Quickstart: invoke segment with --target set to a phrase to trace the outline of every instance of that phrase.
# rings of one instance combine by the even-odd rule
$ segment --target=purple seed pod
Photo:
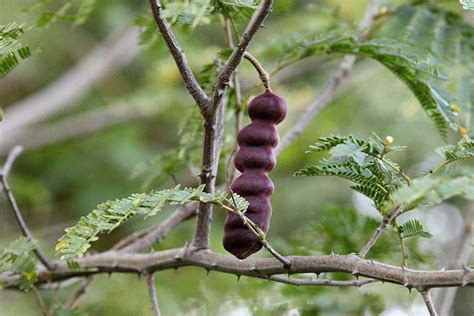
[[[269,227],[272,210],[270,199],[274,186],[267,173],[275,167],[276,159],[273,151],[279,140],[279,136],[275,126],[283,120],[286,115],[287,105],[283,98],[273,94],[269,89],[262,94],[256,97],[249,103],[248,112],[252,122],[241,130],[238,134],[237,141],[240,147],[235,156],[234,162],[236,167],[242,174],[232,182],[231,187],[233,192],[243,197],[250,203],[245,215],[266,233]],[[261,244],[257,236],[244,225],[241,218],[236,213],[228,212],[224,227],[224,235],[223,244],[225,249],[240,259],[244,259],[262,248]]]

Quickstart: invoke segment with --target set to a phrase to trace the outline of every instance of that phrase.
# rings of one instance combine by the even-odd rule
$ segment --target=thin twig
[[[231,76],[237,67],[241,62],[246,49],[257,32],[262,26],[265,19],[271,11],[273,4],[273,0],[263,0],[258,10],[256,10],[241,37],[240,41],[225,64],[218,77],[211,101],[206,109],[208,116],[212,116],[221,102],[221,100],[225,93],[226,88],[230,81]]]
[[[396,218],[395,219],[395,223],[400,244],[402,256],[402,265],[406,267],[407,265],[407,255],[403,238],[401,228]]]
[[[259,74],[259,77],[265,88],[268,89],[270,88],[269,79],[269,74],[268,74],[260,63],[254,56],[247,52],[245,52],[243,57],[249,61],[252,64]]]
[[[467,264],[469,258],[472,250],[472,238],[473,230],[472,223],[474,216],[474,202],[471,201],[468,205],[465,218],[464,219],[464,228],[454,252],[450,256],[449,262],[446,268],[451,269],[462,266],[463,264]],[[438,310],[440,315],[449,315],[453,306],[458,287],[447,288],[441,289],[435,299],[436,310]]]
[[[427,308],[430,315],[431,316],[436,316],[438,315],[433,304],[429,289],[425,291],[421,291],[422,296]]]
[[[207,95],[197,81],[189,65],[185,54],[172,31],[170,26],[163,11],[161,4],[159,0],[149,0],[152,9],[153,15],[160,32],[167,45],[172,56],[181,75],[187,89],[202,111],[207,104]]]
[[[24,236],[30,240],[34,240],[30,231],[22,215],[7,179],[13,165],[16,159],[21,153],[24,149],[20,146],[15,146],[10,152],[0,174],[0,181],[2,185],[4,193],[16,219]],[[37,246],[32,250],[36,255],[42,264],[50,271],[53,267],[49,262],[45,254]]]
[[[162,111],[166,111],[166,107],[156,107],[157,98],[153,99],[144,103],[140,102],[134,102],[131,104],[130,100],[121,100],[110,105],[87,111],[67,117],[57,122],[52,123],[42,124],[36,126],[24,128],[11,134],[7,133],[8,137],[0,143],[0,155],[7,151],[13,144],[21,144],[27,149],[42,146],[67,140],[102,130],[109,127],[154,115]]]
[[[138,37],[139,31],[137,27],[133,27],[120,31],[109,36],[86,55],[82,57],[78,63],[68,70],[58,79],[49,85],[17,102],[6,107],[5,116],[5,121],[0,124],[0,135],[8,135],[9,138],[22,131],[22,127],[30,126],[36,123],[46,120],[59,112],[64,111],[80,104],[80,100],[101,80],[125,65],[129,64],[140,51],[138,43]],[[123,25],[128,24],[125,20]]]
[[[288,277],[285,277],[274,275],[270,276],[266,276],[262,277],[262,278],[277,282],[282,283],[299,286],[319,286],[342,287],[360,287],[368,284],[380,282],[377,280],[370,280],[372,279],[364,280],[342,281],[337,280],[325,279],[292,279]]]
[[[346,55],[342,60],[335,74],[331,79],[326,87],[321,94],[320,97],[307,107],[305,111],[299,116],[295,123],[285,135],[282,140],[275,149],[275,153],[278,154],[287,148],[296,138],[300,136],[303,131],[319,112],[330,103],[348,77],[349,74],[352,69],[356,59],[355,55]],[[380,4],[380,0],[372,0],[369,5],[359,25],[360,36],[364,36],[367,30],[372,23]]]
[[[132,234],[123,239],[113,246],[112,250],[134,253],[135,252],[140,252],[165,238],[176,226],[193,217],[196,213],[199,203],[195,201],[180,206],[169,216],[162,222],[158,224]]]
[[[234,209],[230,208],[223,205],[223,207],[229,211],[236,213],[241,219],[243,223],[258,239],[267,250],[279,261],[286,267],[284,268],[291,269],[291,261],[287,259],[280,254],[270,245],[266,239],[265,232],[254,222],[238,209],[237,205],[234,198],[232,190],[229,187],[231,199],[233,203]]]
[[[74,292],[69,299],[65,305],[66,309],[73,309],[74,307],[82,296],[87,293],[87,289],[90,285],[93,280],[93,276],[89,276],[87,277],[86,277],[83,283]]]
[[[402,208],[398,206],[398,207],[393,208],[384,218],[365,246],[360,250],[359,255],[360,257],[364,258],[367,254],[372,248],[375,244],[386,228],[391,222],[394,218],[395,218],[402,212]]]
[[[160,312],[157,297],[156,288],[154,282],[154,274],[147,271],[144,274],[146,279],[150,298],[153,312],[154,316],[161,316]]]
[[[37,286],[32,286],[32,288],[31,288],[37,302],[41,312],[43,316],[48,316],[49,314],[48,309],[39,291],[36,287]]]
[[[237,69],[232,75],[232,82],[234,90],[235,102],[234,119],[235,117],[235,135],[237,135],[241,128],[243,118],[242,107],[242,100],[241,87],[239,75]],[[237,137],[235,138],[234,148],[229,158],[228,164],[226,169],[227,173],[226,179],[232,181],[236,175],[236,169],[234,163],[234,155],[238,148]],[[232,21],[230,17],[224,17],[224,25],[226,37],[226,41],[229,48],[234,49],[233,33],[233,25]]]

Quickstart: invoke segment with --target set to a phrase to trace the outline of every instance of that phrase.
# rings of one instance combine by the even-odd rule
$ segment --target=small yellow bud
[[[449,106],[449,107],[452,111],[457,113],[461,111],[460,107],[456,104],[454,104],[454,103]]]
[[[459,127],[459,132],[462,136],[466,137],[468,135],[468,131],[467,129],[463,127]]]
[[[21,273],[22,277],[26,280],[28,281],[32,281],[34,278],[36,274],[36,272],[35,271],[29,272],[24,271],[22,272]]]
[[[55,250],[58,251],[64,248],[68,243],[68,241],[67,240],[64,240],[60,241],[57,245],[56,243]]]
[[[384,144],[386,146],[388,146],[394,142],[394,140],[392,136],[387,136],[385,141]]]
[[[384,6],[385,7],[381,7],[379,11],[379,15],[383,15],[387,13],[388,12],[388,8]]]

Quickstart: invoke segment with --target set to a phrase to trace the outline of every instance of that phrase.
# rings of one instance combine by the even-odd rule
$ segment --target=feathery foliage
[[[297,172],[296,176],[336,176],[356,183],[351,188],[365,195],[373,200],[375,206],[380,212],[385,213],[397,206],[403,206],[405,212],[419,206],[429,206],[438,204],[445,200],[455,196],[460,196],[470,199],[474,196],[474,176],[471,168],[458,168],[452,171],[446,171],[444,167],[457,160],[473,157],[474,145],[471,139],[464,137],[455,145],[449,145],[438,148],[437,153],[447,159],[426,176],[416,179],[412,181],[402,170],[398,165],[387,158],[386,154],[394,151],[405,150],[403,146],[392,146],[393,139],[389,137],[384,141],[375,134],[366,141],[350,135],[346,136],[333,136],[319,138],[320,142],[310,146],[308,152],[329,151],[331,157],[321,160],[319,165],[309,166]]]
[[[22,277],[16,281],[21,290],[28,291],[37,280],[37,273],[36,269],[37,261],[31,251],[36,247],[35,242],[26,238],[22,237],[14,241],[4,248],[0,250],[0,273],[5,273],[18,274]]]
[[[365,38],[359,38],[357,31],[344,28],[332,30],[325,34],[298,34],[284,45],[283,52],[278,69],[303,58],[319,54],[348,53],[375,59],[384,65],[403,81],[414,94],[443,137],[446,137],[448,126],[464,135],[469,134],[474,135],[473,124],[474,94],[474,37],[474,28],[464,22],[461,17],[451,12],[444,11],[431,5],[419,5],[405,4],[394,10],[379,15],[374,25]]]
[[[156,214],[167,204],[176,205],[180,205],[190,201],[197,201],[219,205],[227,208],[234,209],[234,200],[239,211],[245,212],[248,206],[248,202],[237,194],[233,194],[233,200],[229,194],[221,192],[213,193],[207,193],[203,191],[204,186],[200,186],[196,188],[189,188],[181,189],[178,185],[175,188],[153,192],[146,194],[145,193],[135,194],[129,197],[106,202],[98,205],[96,209],[87,215],[82,217],[78,223],[74,226],[66,229],[66,234],[60,238],[56,246],[56,250],[62,259],[71,259],[76,257],[80,257],[90,248],[90,243],[98,239],[97,234],[105,232],[110,232],[134,216],[139,215],[152,216]]]
[[[431,238],[432,236],[430,233],[425,231],[422,225],[418,220],[414,219],[413,220],[409,220],[400,226],[399,229],[401,233],[401,236],[403,239],[408,238],[415,236],[425,237],[426,238]]]
[[[437,148],[436,151],[439,155],[446,159],[447,162],[452,162],[452,161],[474,157],[474,141],[464,136],[458,143],[457,145],[448,145]]]
[[[402,185],[406,180],[399,166],[385,157],[386,154],[395,151],[405,150],[403,146],[391,146],[392,139],[388,137],[386,141],[384,141],[374,133],[373,136],[366,141],[355,137],[351,135],[345,136],[332,136],[319,138],[320,142],[310,146],[308,152],[329,151],[330,157],[321,161],[320,165],[313,165],[300,170],[295,174],[298,176],[337,176],[351,181],[356,184],[351,188],[372,199],[376,208],[380,210],[385,201],[389,198],[391,192]]]
[[[24,26],[15,23],[11,23],[6,25],[0,25],[0,78],[4,77],[8,73],[12,70],[19,65],[20,62],[26,59],[31,56],[31,50],[29,46],[22,45],[18,39],[25,33]]]
[[[47,27],[59,20],[67,21],[71,21],[73,25],[78,26],[86,22],[87,19],[94,9],[96,4],[96,0],[74,0],[62,1],[60,5],[49,0],[39,0],[37,4],[28,9],[28,11],[40,10],[40,15],[36,23],[36,27]]]
[[[474,173],[472,168],[462,168],[452,172],[447,172],[441,175],[433,175],[414,180],[410,186],[403,186],[391,194],[391,200],[386,202],[382,210],[386,212],[396,206],[403,205],[405,211],[413,209],[417,207],[423,206],[423,207],[436,205],[446,200],[455,196],[461,196],[468,199],[474,199]]]

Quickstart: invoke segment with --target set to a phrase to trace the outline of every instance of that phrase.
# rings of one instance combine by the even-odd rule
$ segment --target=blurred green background
[[[133,177],[137,169],[169,149],[179,146],[179,123],[184,114],[195,111],[192,100],[184,88],[177,71],[161,40],[150,48],[142,46],[133,60],[96,83],[71,109],[51,117],[42,127],[96,109],[120,103],[145,114],[115,125],[71,138],[27,149],[14,166],[10,182],[32,232],[49,255],[54,256],[54,244],[65,229],[102,202],[145,190],[175,186],[173,177],[166,174],[145,189],[146,176],[155,173],[154,164],[140,176]],[[434,148],[443,144],[433,125],[409,90],[391,73],[375,61],[360,59],[357,63],[345,87],[330,105],[321,112],[302,136],[278,157],[278,165],[271,175],[276,187],[272,200],[273,212],[269,240],[282,254],[346,253],[359,250],[377,224],[375,220],[356,213],[358,208],[366,211],[371,203],[354,195],[347,182],[334,178],[295,178],[292,173],[322,157],[304,154],[305,149],[319,137],[331,134],[353,134],[365,139],[374,132],[383,137],[391,134],[397,145],[408,145],[408,152],[391,156],[412,175],[427,169],[434,154]],[[242,277],[239,282],[234,276],[192,268],[183,268],[176,271],[162,271],[155,276],[161,312],[165,315],[356,315],[364,314],[405,315],[425,315],[426,311],[419,295],[397,286],[376,284],[361,288],[299,288]],[[147,1],[99,1],[88,20],[83,26],[73,27],[68,22],[58,22],[45,29],[32,29],[23,40],[36,50],[35,54],[0,82],[0,102],[7,115],[9,106],[55,82],[108,36],[132,26],[135,17],[148,15]],[[249,50],[270,70],[274,68],[276,57],[264,52],[266,46],[293,32],[323,28],[339,19],[356,26],[365,10],[367,1],[326,0],[328,1],[285,0],[276,2],[276,8],[254,40]],[[145,281],[134,275],[98,275],[79,305],[79,311],[93,315],[151,315]],[[272,88],[287,100],[289,107],[288,117],[278,128],[283,136],[302,110],[318,96],[335,69],[341,56],[309,58],[281,72],[272,79]],[[175,31],[196,74],[204,65],[212,63],[216,53],[225,46],[220,20],[214,19],[207,25]],[[410,258],[410,266],[422,268],[440,268],[449,248],[459,235],[460,221],[447,220],[447,229],[454,231],[447,240],[442,230],[432,231],[434,240],[416,245],[417,251],[425,256],[424,263]],[[0,315],[39,315],[33,295],[0,290]],[[145,221],[141,218],[135,219],[95,243],[93,249],[104,250],[129,233],[162,221],[173,209],[168,207],[164,212]],[[1,0],[0,25],[14,21],[34,24],[35,14],[21,12],[35,2],[26,0]],[[21,234],[5,201],[0,200],[0,242],[7,243]],[[195,223],[192,219],[178,227],[156,249],[179,247],[191,239]],[[387,263],[400,264],[400,256],[395,234],[389,231],[383,236],[382,245],[393,245],[392,252],[379,248],[373,255]],[[259,93],[258,77],[245,61],[239,69],[246,100]],[[212,232],[212,245],[215,250],[224,253],[221,243],[224,211],[215,210]],[[43,292],[47,301],[66,300],[79,283],[64,290]],[[183,185],[196,185],[199,179],[184,167],[173,175]],[[429,228],[439,228],[440,222],[423,214],[414,214]],[[450,218],[460,218],[463,204],[450,205]],[[365,230],[354,232],[353,222],[344,222],[343,218],[363,221]],[[445,1],[442,5],[462,14],[462,9],[457,1]],[[233,125],[230,119],[225,130],[230,144],[234,136]],[[472,297],[472,289],[459,289],[458,299]],[[4,142],[10,135],[0,135],[0,142]],[[34,142],[35,133],[27,139]],[[269,256],[263,251],[256,256]],[[438,213],[445,217],[442,207]]]

